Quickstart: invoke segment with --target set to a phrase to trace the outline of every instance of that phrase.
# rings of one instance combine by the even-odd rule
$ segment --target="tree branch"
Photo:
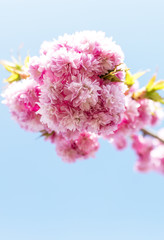
[[[158,140],[162,143],[164,144],[164,139],[163,139],[160,137],[155,133],[149,130],[143,128],[142,130],[141,128],[141,130],[144,135],[147,135],[157,139]]]

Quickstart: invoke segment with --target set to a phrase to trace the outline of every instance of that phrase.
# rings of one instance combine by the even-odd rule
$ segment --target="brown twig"
[[[158,140],[162,143],[164,144],[164,139],[163,139],[160,137],[155,133],[149,130],[143,128],[142,130],[141,128],[141,130],[144,135],[147,135],[157,139]]]

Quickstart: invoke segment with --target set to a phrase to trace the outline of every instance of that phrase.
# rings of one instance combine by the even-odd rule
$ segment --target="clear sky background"
[[[136,157],[130,148],[118,153],[108,142],[101,140],[101,147],[95,158],[70,164],[62,162],[55,152],[55,146],[38,138],[38,134],[28,133],[21,129],[11,118],[6,106],[0,104],[0,132],[1,136],[0,141],[0,239],[5,240],[108,240],[164,240],[164,176],[155,173],[143,174],[136,173],[133,169]],[[147,81],[158,67],[158,79],[164,78],[164,12],[163,14],[164,4],[163,0],[149,1],[139,0],[135,1],[125,0],[110,1],[104,0],[99,1],[87,0],[80,1],[52,0],[41,1],[29,0],[0,0],[0,59],[10,60],[12,54],[16,57],[20,47],[23,43],[23,47],[20,52],[23,58],[29,53],[33,56],[39,53],[40,44],[45,40],[50,40],[66,33],[85,30],[103,30],[107,36],[112,36],[115,41],[120,44],[125,54],[125,60],[132,72],[149,68],[153,71],[146,74],[141,81]],[[0,66],[0,87],[2,92],[4,84],[2,80],[8,76],[4,69]]]

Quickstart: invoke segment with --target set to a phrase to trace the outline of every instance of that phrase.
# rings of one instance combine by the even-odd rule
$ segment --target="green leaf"
[[[22,65],[18,64],[15,64],[15,70],[21,71],[22,69]]]
[[[17,74],[13,73],[11,76],[6,79],[5,78],[5,82],[11,83],[15,81],[19,81],[20,79],[20,78],[19,74]]]
[[[162,80],[157,82],[156,82],[153,87],[153,90],[160,90],[164,89],[164,80]]]
[[[7,71],[11,73],[15,72],[14,71],[14,67],[7,65],[4,66]]]
[[[131,73],[129,72],[131,71],[126,71],[125,82],[126,85],[131,86],[135,83],[135,82]]]
[[[5,68],[5,66],[9,66],[14,67],[14,64],[11,62],[4,60],[0,60],[0,64],[4,66]]]
[[[147,71],[145,71],[139,72],[133,75],[129,72],[131,71],[126,71],[125,82],[125,84],[129,86],[129,87],[133,85],[137,79],[144,75]]]
[[[7,71],[11,73],[16,73],[21,72],[22,68],[23,67],[19,64],[14,64],[11,62],[4,61],[0,61],[0,65],[1,63]]]
[[[29,62],[30,57],[28,55],[25,59],[24,63],[26,68],[28,68]]]
[[[150,80],[146,86],[147,93],[148,92],[150,92],[155,89],[153,87],[154,85],[154,83],[156,79],[156,75],[154,75]]]
[[[106,76],[102,79],[109,80],[112,82],[122,82],[119,78],[114,75],[111,74],[111,75]]]
[[[126,71],[123,69],[118,69],[116,68],[122,64],[119,64],[118,66],[117,64],[113,70],[109,70],[107,74],[103,75],[102,75],[99,77],[105,80],[110,80],[112,82],[122,82],[116,75],[117,73],[121,71]]]
[[[145,97],[154,101],[159,102],[163,104],[164,104],[164,98],[163,98],[155,91],[150,91],[152,92],[147,92]]]
[[[40,137],[44,137],[47,138],[54,135],[55,133],[55,131],[53,131],[50,133],[49,134],[46,130],[42,130],[40,131],[41,133]]]
[[[144,70],[146,71],[139,72],[133,75],[133,80],[135,81],[136,80],[145,74],[148,70]]]

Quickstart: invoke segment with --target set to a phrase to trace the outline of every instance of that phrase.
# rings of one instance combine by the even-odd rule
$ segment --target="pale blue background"
[[[164,240],[164,176],[153,173],[144,175],[134,172],[133,167],[136,157],[130,149],[118,152],[105,141],[101,141],[101,147],[95,159],[91,159],[73,164],[65,164],[57,157],[53,145],[38,138],[37,134],[28,133],[19,128],[15,122],[11,120],[10,115],[6,106],[0,105],[1,124],[0,129],[0,227],[0,239],[5,240],[108,240]],[[102,0],[98,1],[88,0],[79,1],[49,0],[43,1],[0,0],[0,59],[10,59],[11,55],[17,56],[19,45],[24,44],[20,54],[24,57],[29,51],[31,56],[38,55],[40,44],[45,40],[51,40],[59,35],[84,30],[101,30],[106,32],[107,36],[113,36],[117,43],[121,45],[126,57],[126,62],[133,72],[150,68],[152,72],[148,73],[141,81],[146,81],[158,67],[158,78],[164,78],[164,12],[164,4],[162,0],[136,1],[124,0],[112,1]],[[7,76],[6,72],[0,66],[0,75],[2,81]],[[1,90],[4,85],[1,80],[0,84]]]

